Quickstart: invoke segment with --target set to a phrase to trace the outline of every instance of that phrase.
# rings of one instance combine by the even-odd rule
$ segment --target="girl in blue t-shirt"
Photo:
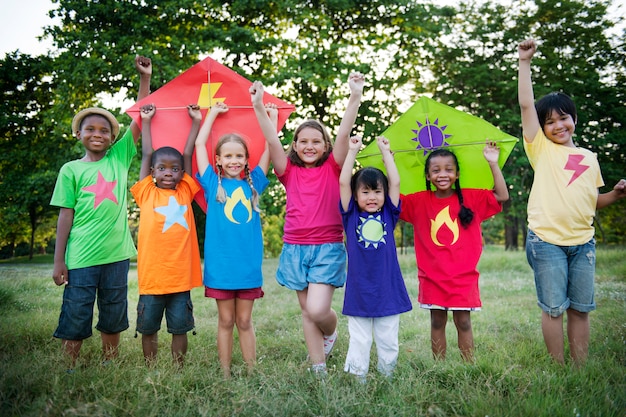
[[[218,140],[215,150],[215,167],[210,165],[207,147],[207,142],[213,125],[219,114],[229,111],[226,104],[218,102],[209,111],[196,139],[197,177],[204,191],[207,204],[204,267],[205,296],[216,299],[218,311],[218,323],[217,342],[218,354],[224,377],[229,379],[232,355],[233,329],[236,324],[243,358],[250,370],[256,362],[256,341],[252,320],[253,301],[263,296],[262,283],[263,238],[258,204],[259,196],[268,185],[266,176],[269,165],[269,154],[266,147],[257,166],[251,172],[248,161],[250,157],[246,141],[236,133],[226,134]],[[277,121],[278,111],[275,105],[267,104],[266,108],[271,120]]]

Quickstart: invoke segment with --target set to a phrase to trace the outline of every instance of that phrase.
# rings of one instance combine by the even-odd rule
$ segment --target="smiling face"
[[[440,156],[436,156],[429,158],[426,174],[426,179],[436,187],[438,194],[448,195],[453,193],[452,187],[457,179],[459,178],[459,175],[454,157],[450,155],[442,155]]]
[[[553,109],[546,119],[543,128],[544,133],[548,139],[554,143],[570,147],[574,147],[573,136],[575,128],[575,123],[571,115],[567,113],[561,113]]]
[[[365,185],[360,185],[356,192],[356,201],[359,208],[363,211],[370,213],[375,213],[381,210],[385,201],[385,193],[381,184],[377,188],[373,189]]]
[[[243,171],[248,161],[248,153],[246,148],[242,142],[229,140],[221,143],[216,149],[216,164],[222,167],[224,177],[229,178],[240,178]]]
[[[308,127],[301,130],[292,145],[297,155],[304,164],[304,166],[309,168],[316,166],[318,160],[324,156],[328,149],[323,133],[316,129]]]
[[[103,156],[110,146],[114,139],[110,122],[104,117],[100,115],[93,114],[87,116],[81,121],[80,128],[76,133],[76,137],[80,140],[84,147],[88,156]]]
[[[151,167],[152,173],[156,186],[163,189],[175,189],[177,185],[181,180],[184,174],[184,168],[182,164],[181,157],[170,153],[164,153],[157,156],[154,161],[152,168]]]

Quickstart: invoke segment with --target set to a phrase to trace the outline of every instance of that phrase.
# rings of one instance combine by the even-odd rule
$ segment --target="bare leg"
[[[463,360],[467,362],[473,362],[474,358],[474,345],[470,311],[461,311],[453,311],[453,318],[457,329],[458,339],[458,344]]]
[[[235,323],[235,299],[229,299],[227,300],[216,300],[218,309],[218,324],[217,341],[218,355],[223,372],[224,378],[228,379],[231,375],[230,370],[232,358],[233,338],[233,330]]]
[[[445,330],[448,317],[447,311],[434,309],[430,310],[431,316],[431,347],[434,358],[443,360],[446,356],[447,343]]]
[[[184,363],[184,358],[186,354],[188,346],[188,340],[186,332],[185,334],[173,334],[172,336],[171,351],[173,359],[178,366],[182,367]]]
[[[588,313],[579,312],[570,308],[567,311],[567,331],[570,350],[570,356],[577,365],[581,365],[586,362],[588,355],[588,350],[590,334],[589,315]]]
[[[303,326],[304,334],[310,359],[312,364],[318,364],[325,363],[325,357],[323,343],[323,335],[329,336],[333,334],[336,329],[337,323],[337,315],[331,308],[332,297],[334,292],[334,287],[324,284],[310,284],[307,290],[298,291],[298,297],[302,312]]]
[[[110,334],[102,332],[101,331],[102,347],[105,361],[111,360],[117,358],[119,351],[120,333],[116,333]]]
[[[61,339],[61,347],[64,353],[70,360],[70,369],[74,368],[82,346],[83,340],[71,340]]]
[[[556,362],[563,364],[564,362],[564,342],[563,319],[563,315],[555,318],[542,311],[542,331],[545,343],[549,353]]]
[[[142,347],[145,361],[146,365],[151,366],[155,364],[157,360],[158,346],[158,333],[155,333],[151,335],[142,334]]]
[[[240,346],[243,358],[247,365],[250,373],[256,364],[256,341],[254,327],[252,321],[252,313],[254,300],[240,299],[236,299],[235,303],[236,315],[236,322],[238,333]]]

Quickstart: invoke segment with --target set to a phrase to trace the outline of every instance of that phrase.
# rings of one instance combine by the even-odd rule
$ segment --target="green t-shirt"
[[[74,210],[74,219],[68,240],[65,259],[68,269],[74,269],[111,263],[128,259],[137,253],[129,231],[127,208],[127,192],[128,172],[131,162],[137,151],[131,130],[129,128],[120,139],[114,143],[101,160],[96,162],[87,162],[76,160],[64,164],[59,173],[50,204],[62,208],[70,208]]]

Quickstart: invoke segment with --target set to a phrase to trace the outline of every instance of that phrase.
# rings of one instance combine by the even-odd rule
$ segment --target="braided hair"
[[[245,141],[240,135],[233,133],[222,135],[217,144],[215,151],[216,155],[220,155],[221,147],[226,143],[234,142],[242,145],[245,151],[246,163],[244,169],[244,177],[252,190],[252,206],[255,211],[260,212],[259,205],[259,195],[257,191],[254,187],[252,179],[250,175],[250,169],[247,161],[249,158],[249,151]],[[227,198],[226,192],[222,185],[223,171],[223,167],[219,164],[217,164],[218,185],[216,195],[216,202],[225,203]]]
[[[455,190],[460,206],[460,210],[458,216],[463,227],[468,227],[472,220],[473,220],[474,212],[463,204],[464,202],[458,174],[455,183]],[[457,173],[460,173],[460,169],[457,157],[454,153],[447,149],[443,148],[439,148],[431,152],[427,158],[425,164],[426,190],[431,191],[431,183],[428,179],[428,175],[431,159],[435,157],[452,157],[456,167]]]

